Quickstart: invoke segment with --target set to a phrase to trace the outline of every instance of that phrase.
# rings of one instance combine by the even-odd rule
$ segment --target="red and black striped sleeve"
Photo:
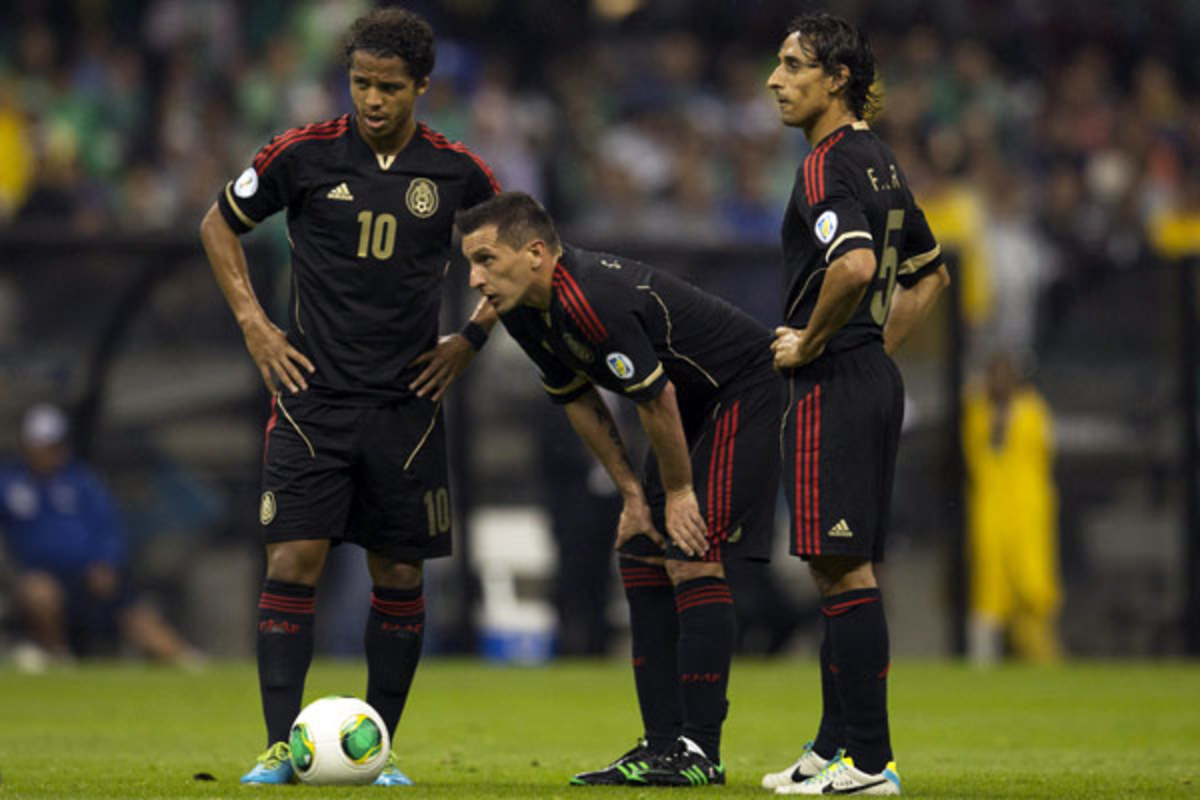
[[[478,204],[501,192],[502,188],[493,171],[484,159],[461,142],[451,141],[441,134],[419,123],[418,134],[436,148],[455,152],[465,157],[466,167],[468,174],[465,191],[462,198],[462,208],[468,208]]]
[[[861,248],[874,249],[874,240],[869,222],[852,175],[854,168],[843,148],[838,147],[848,130],[841,130],[821,142],[806,158],[802,166],[804,191],[802,199],[798,199],[800,210],[822,254],[823,263],[830,264],[849,251]]]
[[[222,215],[233,230],[239,233],[247,232],[271,215],[286,207],[300,190],[303,174],[302,163],[299,157],[304,143],[327,141],[346,135],[349,130],[349,114],[335,119],[289,130],[273,138],[255,157],[251,165],[234,180],[227,183],[218,197],[217,203]]]
[[[665,387],[669,379],[638,311],[645,300],[641,293],[611,275],[592,273],[590,280],[583,281],[560,262],[553,275],[554,301],[561,304],[567,317],[596,355],[589,371],[596,383],[639,402],[646,402],[657,396]]]

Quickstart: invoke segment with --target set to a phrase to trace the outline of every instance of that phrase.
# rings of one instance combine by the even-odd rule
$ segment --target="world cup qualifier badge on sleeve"
[[[618,378],[622,380],[629,380],[633,378],[635,373],[634,365],[631,359],[623,353],[618,352],[614,352],[607,355],[605,360],[610,371]]]

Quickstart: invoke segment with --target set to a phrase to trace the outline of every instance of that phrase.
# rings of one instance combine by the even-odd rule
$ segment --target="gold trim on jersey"
[[[235,201],[231,190],[233,183],[229,181],[225,188],[225,197],[231,208],[240,221],[249,228],[252,229],[256,227],[258,223],[255,222],[242,211]]]
[[[720,388],[720,384],[705,370],[691,358],[680,353],[674,348],[671,337],[673,328],[669,310],[662,298],[648,285],[638,285],[638,289],[645,291],[658,302],[663,311],[666,325],[666,347],[673,356],[689,364],[699,372],[716,388]]]
[[[553,395],[560,396],[568,394],[591,381],[585,374],[577,373],[576,377],[568,384],[564,387],[551,387],[543,381],[542,384],[545,391]]]
[[[833,253],[845,240],[853,238],[865,238],[873,241],[872,235],[866,231],[849,231],[836,238],[825,252],[825,262],[829,263],[830,258]]]
[[[423,447],[436,425],[439,414],[441,401],[438,401],[435,405],[431,421],[425,432],[408,458],[404,463],[403,470],[407,471],[411,464]]]
[[[305,443],[309,451],[311,457],[315,460],[315,451],[311,442],[300,428],[284,405],[283,400],[282,393],[276,393],[276,401],[278,406],[289,423]]]
[[[803,298],[809,286],[815,277],[824,272],[829,268],[826,266],[813,271],[806,280],[804,285],[787,311],[785,315],[785,322],[790,319],[800,302]]]
[[[295,298],[294,311],[294,318],[297,329],[300,334],[306,336],[306,333],[302,324],[300,317],[301,296],[296,272],[293,268],[292,274],[293,290]]]
[[[664,370],[663,366],[660,362],[648,377],[637,384],[623,388],[626,393],[632,393],[645,388],[654,382],[657,378],[663,374]]]
[[[854,122],[851,126],[853,130],[870,130],[869,126],[867,122],[863,120],[859,120]]]
[[[914,273],[929,264],[941,254],[940,245],[936,245],[932,250],[925,253],[908,258],[899,265],[898,274],[903,275]]]
[[[396,158],[396,154],[388,155],[384,155],[377,153],[375,155],[379,165],[382,170],[388,170]]]

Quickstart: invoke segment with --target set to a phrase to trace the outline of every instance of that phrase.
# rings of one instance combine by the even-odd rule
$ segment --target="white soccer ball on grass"
[[[368,704],[357,698],[345,696],[319,698],[304,708],[293,723],[289,739],[292,763],[298,778],[304,783],[315,785],[370,784],[377,778],[386,765],[390,749],[389,735],[379,714]]]

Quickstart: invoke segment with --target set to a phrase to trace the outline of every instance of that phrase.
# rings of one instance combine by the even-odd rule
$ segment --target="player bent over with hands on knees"
[[[544,388],[554,402],[562,404],[575,431],[608,471],[624,498],[615,540],[631,616],[634,676],[645,731],[637,746],[606,768],[576,775],[571,783],[684,786],[725,783],[719,740],[727,709],[726,690],[734,642],[734,613],[722,562],[729,558],[767,559],[779,474],[778,430],[782,384],[770,361],[770,333],[740,310],[676,278],[635,261],[562,245],[547,212],[530,196],[509,191],[457,215],[470,270],[470,284],[499,312],[502,323],[540,371]],[[652,450],[640,482],[613,419],[596,386],[633,399]]]
[[[464,332],[437,339],[441,281],[451,255],[454,213],[499,191],[488,167],[462,145],[450,142],[413,118],[416,99],[426,91],[435,58],[433,32],[423,18],[402,9],[385,7],[361,18],[352,25],[344,47],[354,113],[284,133],[269,142],[240,177],[227,185],[201,225],[201,236],[217,281],[245,335],[247,347],[273,399],[266,435],[260,520],[266,546],[267,573],[258,605],[257,648],[260,692],[269,745],[243,783],[287,783],[294,780],[287,742],[312,657],[316,586],[332,542],[352,542],[365,548],[373,587],[365,643],[368,670],[366,700],[380,714],[393,740],[420,656],[424,623],[423,561],[451,553],[446,450],[440,400],[448,385],[466,368],[496,319],[491,307],[482,302]],[[272,323],[254,296],[239,235],[286,208],[294,274],[286,334]],[[376,784],[410,784],[392,758]]]
[[[887,625],[872,563],[882,559],[904,401],[901,377],[890,356],[926,314],[949,280],[938,246],[892,154],[863,121],[873,102],[874,59],[866,36],[845,21],[824,13],[798,17],[788,29],[767,85],[776,98],[783,124],[801,128],[813,148],[798,172],[783,226],[786,317],[771,346],[776,365],[789,381],[789,395],[784,414],[784,487],[791,509],[791,552],[806,560],[822,599],[824,629],[820,657],[823,712],[816,739],[805,746],[799,759],[784,770],[763,776],[762,785],[782,794],[840,794],[899,795],[901,788],[890,744],[886,683],[890,664]]]

